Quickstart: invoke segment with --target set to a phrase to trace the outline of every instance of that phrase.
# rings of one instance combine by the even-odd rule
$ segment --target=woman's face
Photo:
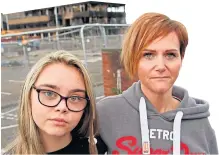
[[[143,89],[146,89],[150,91],[158,94],[162,94],[166,92],[172,87],[178,76],[181,67],[182,61],[182,59],[180,55],[180,47],[178,38],[175,32],[171,32],[173,33],[170,33],[166,36],[162,38],[159,38],[155,40],[147,47],[142,51],[142,55],[139,62],[138,67],[138,77],[142,84]]]
[[[85,97],[85,86],[83,77],[79,71],[74,67],[68,66],[64,64],[60,63],[55,63],[47,66],[43,69],[34,85],[36,89],[35,88],[32,89],[31,94],[31,99],[32,113],[33,119],[36,124],[39,128],[40,134],[47,134],[51,136],[63,136],[70,133],[76,126],[79,122],[83,114],[83,110],[79,112],[73,112],[68,109],[66,105],[66,100],[63,98],[59,104],[60,99],[59,94],[65,97],[74,96],[68,100],[68,107],[74,110],[78,110],[85,105],[86,100],[80,99],[78,97]],[[57,104],[59,105],[52,107],[48,107],[44,105],[47,105],[51,106]],[[37,90],[41,92],[38,94]]]

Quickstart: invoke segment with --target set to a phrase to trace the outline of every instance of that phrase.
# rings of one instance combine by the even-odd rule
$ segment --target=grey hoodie
[[[128,89],[121,94],[116,96],[107,97],[97,103],[97,108],[99,117],[100,129],[100,134],[108,147],[108,153],[113,154],[218,154],[217,144],[214,131],[210,125],[208,118],[209,114],[209,107],[208,103],[202,100],[189,97],[188,93],[186,90],[176,86],[173,87],[173,96],[180,101],[180,106],[175,110],[159,114],[141,90],[140,82],[136,82]]]

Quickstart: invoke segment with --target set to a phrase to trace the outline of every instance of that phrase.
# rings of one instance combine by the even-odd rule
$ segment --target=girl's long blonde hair
[[[90,100],[88,107],[85,110],[81,121],[81,124],[77,132],[79,134],[90,138],[89,150],[91,154],[97,154],[97,149],[93,138],[97,133],[97,118],[95,104],[95,100],[92,83],[88,73],[86,69],[80,60],[70,53],[63,51],[58,51],[49,54],[39,60],[32,68],[28,74],[24,83],[21,93],[18,114],[18,135],[12,144],[8,147],[7,152],[11,152],[13,154],[45,154],[44,148],[40,139],[38,128],[35,123],[32,116],[30,94],[32,85],[35,83],[39,75],[44,68],[49,65],[53,63],[63,63],[69,66],[75,67],[79,69],[79,70],[83,76],[86,90],[88,96]]]

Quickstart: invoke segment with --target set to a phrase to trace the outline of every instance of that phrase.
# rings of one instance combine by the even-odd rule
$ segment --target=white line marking
[[[14,111],[18,109],[18,107],[15,108],[10,110],[6,112],[1,114],[1,115],[5,115],[6,114]]]
[[[95,98],[98,99],[96,100],[104,98],[106,96],[100,96]]]
[[[13,118],[15,117],[6,117],[6,119],[11,120],[15,119]]]
[[[2,95],[11,95],[11,93],[5,92],[1,92]]]
[[[14,80],[7,80],[10,82],[20,83],[24,83],[24,81]]]
[[[88,59],[87,62],[94,63],[92,62],[97,62],[102,60],[101,56],[100,58],[98,58]],[[85,63],[85,60],[80,60],[84,63]]]
[[[17,125],[19,124],[14,124],[16,125],[13,125],[1,127],[1,130],[12,128],[19,126]]]
[[[9,114],[5,114],[8,116],[15,117],[17,117],[17,115],[8,113]]]

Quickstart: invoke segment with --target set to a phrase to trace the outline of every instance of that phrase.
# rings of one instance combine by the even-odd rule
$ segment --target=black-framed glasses
[[[56,107],[64,98],[66,105],[67,109],[73,112],[79,112],[85,109],[89,101],[89,99],[85,97],[82,97],[74,95],[73,96],[65,97],[54,91],[50,90],[35,88],[37,87],[33,86],[31,87],[34,88],[38,94],[38,99],[41,104],[48,107]]]

